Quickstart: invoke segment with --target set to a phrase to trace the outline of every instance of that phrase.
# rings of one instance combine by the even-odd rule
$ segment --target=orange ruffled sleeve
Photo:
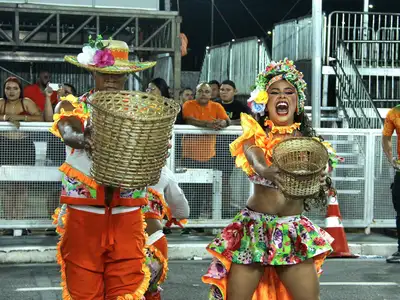
[[[53,115],[53,119],[54,121],[51,128],[48,130],[57,137],[61,138],[62,139],[61,133],[59,132],[58,125],[59,121],[64,118],[69,117],[75,117],[81,120],[82,126],[84,126],[84,122],[88,119],[90,115],[89,113],[85,108],[83,103],[79,103],[75,97],[71,95],[61,99],[63,101],[68,101],[74,106],[74,110],[72,111],[66,111],[63,109],[61,109],[61,112]]]
[[[243,146],[249,139],[253,138],[256,146],[263,150],[266,162],[269,166],[273,163],[271,162],[273,147],[282,139],[278,138],[273,139],[273,134],[269,133],[267,134],[256,120],[249,115],[241,112],[241,125],[243,130],[243,134],[232,143],[230,145],[230,150],[232,156],[236,157],[236,167],[241,168],[249,176],[255,175],[255,172],[247,160],[243,147]]]

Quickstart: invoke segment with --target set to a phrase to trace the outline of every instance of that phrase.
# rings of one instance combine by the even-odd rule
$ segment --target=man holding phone
[[[50,73],[45,70],[40,70],[38,78],[36,84],[29,85],[24,88],[24,96],[34,101],[39,108],[44,114],[44,118],[46,122],[52,122],[53,110],[53,106],[57,104],[58,101],[57,92],[52,89],[49,85],[50,81]]]

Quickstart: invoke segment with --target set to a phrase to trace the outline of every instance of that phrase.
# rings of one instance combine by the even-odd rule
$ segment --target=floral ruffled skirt
[[[295,265],[313,257],[319,274],[321,271],[321,267],[324,260],[332,251],[331,245],[333,238],[327,233],[304,216],[300,215],[295,216],[283,217],[258,213],[245,207],[233,220],[206,248],[214,257],[206,275],[203,276],[203,282],[211,285],[210,295],[209,299],[226,299],[227,279],[231,264],[248,264],[259,263],[266,266],[264,275],[252,299],[287,300],[291,299],[272,266]]]

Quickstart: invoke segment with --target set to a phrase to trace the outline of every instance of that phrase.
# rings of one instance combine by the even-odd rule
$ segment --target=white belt
[[[158,241],[160,239],[165,236],[162,230],[159,230],[155,232],[149,236],[146,242],[146,245],[151,245]]]
[[[68,207],[72,208],[77,210],[84,211],[97,214],[105,214],[106,209],[104,208],[95,207],[91,206],[87,206],[79,205],[80,206],[74,205],[68,205]],[[112,208],[112,215],[130,212],[135,211],[141,208],[142,207],[136,206],[138,207],[132,207],[118,206],[120,207],[116,207]]]

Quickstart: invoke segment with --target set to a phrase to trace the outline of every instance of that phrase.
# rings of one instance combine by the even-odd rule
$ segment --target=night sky
[[[197,71],[201,68],[205,47],[210,45],[211,40],[210,35],[211,27],[210,23],[211,17],[211,0],[180,0],[180,13],[183,19],[182,28],[182,32],[188,36],[189,42],[189,54],[183,58],[183,70]],[[242,0],[266,32],[273,29],[273,25],[282,21],[309,15],[311,15],[312,7],[312,0],[301,0],[287,16],[284,20],[283,18],[299,0],[280,0],[276,1],[266,0]],[[215,0],[216,5],[224,17],[234,33],[237,39],[252,36],[265,37],[265,34],[246,10],[239,0]],[[339,10],[354,11],[363,11],[363,0],[323,0],[323,11],[328,14],[333,11]],[[217,11],[215,9],[214,14],[214,44],[217,45],[232,40],[234,37],[226,25]],[[374,5],[374,8],[369,11],[373,12],[385,12],[400,13],[400,0],[370,0],[370,4]],[[177,0],[172,0],[172,7],[175,11]]]

